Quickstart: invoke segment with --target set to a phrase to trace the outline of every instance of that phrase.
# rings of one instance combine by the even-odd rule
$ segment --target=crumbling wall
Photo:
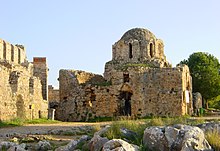
[[[49,108],[57,109],[56,108],[58,107],[60,100],[59,89],[53,89],[55,88],[51,85],[48,85],[48,94]]]
[[[99,104],[100,99],[98,101],[94,95],[99,92],[101,96],[102,93],[100,89],[99,91],[99,87],[103,86],[108,84],[102,76],[100,75],[89,73],[83,71],[73,70],[60,70],[59,75],[59,81],[60,99],[60,103],[58,108],[56,112],[56,115],[57,119],[65,121],[79,121],[88,119],[95,116],[97,111],[92,108],[98,109],[99,106],[96,106],[96,99]],[[106,110],[103,108],[99,108],[99,110]]]
[[[43,99],[41,93],[41,82],[39,78],[35,77],[29,73],[29,71],[27,68],[17,64],[10,64],[6,62],[0,62],[0,99],[1,103],[0,114],[0,120],[7,120],[15,118],[21,118],[28,119],[39,118],[39,116],[44,117],[48,116],[47,115],[47,102],[43,101]]]
[[[24,46],[20,45],[13,45],[1,39],[0,40],[0,60],[4,60],[11,63],[11,62],[20,64],[26,62],[26,52]]]
[[[72,121],[88,120],[97,117],[102,117],[125,116],[130,115],[135,117],[156,116],[179,116],[192,113],[191,84],[191,79],[187,65],[186,66],[175,68],[153,68],[136,66],[112,70],[111,75],[112,75],[111,82],[105,85],[96,85],[88,84],[84,85],[80,84],[76,74],[70,71],[65,70],[61,70],[59,79],[60,81],[60,89],[62,102],[57,112],[60,116],[58,118],[59,120]],[[185,96],[185,90],[188,94],[188,100]]]
[[[124,34],[120,40],[113,45],[112,52],[112,60],[106,63],[105,68],[104,77],[82,71],[68,70],[60,70],[59,80],[60,84],[60,105],[57,111],[57,119],[65,121],[85,121],[97,117],[130,116],[138,117],[153,116],[181,116],[187,114],[191,115],[193,110],[192,101],[192,81],[189,70],[187,66],[171,67],[164,54],[164,48],[163,41],[157,38],[148,30],[140,28],[136,28],[130,30]]]
[[[33,60],[33,75],[40,78],[42,87],[41,95],[42,94],[44,100],[48,100],[48,69],[46,59],[45,57],[34,57]]]

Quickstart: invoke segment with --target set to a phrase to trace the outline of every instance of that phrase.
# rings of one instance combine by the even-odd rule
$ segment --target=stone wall
[[[44,100],[48,100],[48,69],[46,59],[45,57],[34,57],[33,60],[34,69],[33,71],[33,75],[40,78],[42,86],[42,92],[43,98]]]
[[[60,102],[56,113],[57,117],[56,118],[63,121],[86,121],[98,117],[131,116],[135,117],[158,116],[180,116],[188,114],[191,115],[193,111],[192,100],[192,80],[190,74],[189,69],[186,65],[173,68],[171,67],[164,54],[164,46],[162,40],[158,39],[148,30],[139,28],[135,28],[130,30],[124,34],[120,40],[113,45],[112,52],[112,60],[106,63],[105,68],[104,77],[83,71],[71,70],[60,70],[59,78]]]
[[[145,29],[137,28],[135,28],[128,31],[122,36],[120,40],[113,45],[112,50],[112,60],[115,60],[123,63],[128,62],[143,62],[147,61],[148,62],[152,60],[155,61],[157,60],[158,63],[160,63],[160,67],[167,66],[169,65],[164,54],[164,45],[162,40],[156,38],[154,34],[149,31]]]
[[[53,89],[55,88],[51,85],[48,85],[48,94],[49,108],[57,109],[56,108],[58,107],[60,100],[60,96],[59,89]]]
[[[33,64],[28,62],[26,58],[25,50],[22,45],[18,45],[14,46],[0,39],[0,98],[0,120],[8,120],[16,118],[31,119],[43,117],[47,117],[48,101],[43,100],[42,89],[42,84],[41,77],[37,76],[34,76],[34,69],[36,70]]]
[[[15,64],[11,64],[4,62],[0,62],[0,99],[1,103],[0,110],[0,120],[7,120],[11,119],[16,118],[28,119],[39,118],[40,116],[45,117],[47,116],[47,101],[43,101],[43,99],[41,93],[41,84],[40,79],[31,75],[26,67]]]
[[[77,78],[72,78],[76,75],[71,75],[71,71],[65,70],[60,71],[60,78],[61,82],[60,89],[62,100],[60,107],[57,112],[59,120],[70,121],[88,120],[97,117],[104,117],[125,116],[130,115],[135,117],[158,116],[181,116],[187,114],[192,114],[191,89],[186,89],[185,85],[191,88],[191,76],[190,78],[188,67],[186,66],[175,68],[152,68],[136,66],[134,67],[129,67],[125,70],[118,70],[112,71],[112,76],[111,83],[107,81],[101,85],[86,85],[84,86],[80,84]],[[186,93],[189,101],[187,104]],[[125,74],[128,79],[126,81]]]
[[[13,45],[1,39],[0,40],[0,60],[7,60],[7,62],[12,62],[20,64],[26,61],[26,52],[24,46],[20,45]]]

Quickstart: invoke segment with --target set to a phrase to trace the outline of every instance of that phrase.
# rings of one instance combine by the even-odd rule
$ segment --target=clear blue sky
[[[101,74],[104,72],[104,64],[111,59],[111,48],[114,43],[119,40],[124,33],[131,28],[138,27],[146,28],[153,32],[156,36],[164,41],[165,47],[165,53],[169,62],[174,66],[182,60],[188,58],[191,53],[198,51],[204,51],[214,55],[219,59],[220,55],[220,0],[184,0],[180,1],[174,0],[111,0],[107,1],[101,0],[93,0],[89,1],[81,0],[76,1],[72,0],[37,0],[33,1],[29,0],[2,0],[0,6],[1,10],[0,33],[0,38],[5,40],[13,44],[21,44],[25,45],[29,62],[32,61],[32,57],[47,57],[49,69],[49,83],[58,86],[57,80],[59,69],[78,69]]]

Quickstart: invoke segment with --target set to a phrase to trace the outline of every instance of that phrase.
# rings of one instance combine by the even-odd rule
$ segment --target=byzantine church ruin
[[[28,62],[26,57],[26,53],[25,49],[23,45],[13,45],[1,39],[0,40],[0,121],[6,120],[10,120],[15,118],[28,119],[32,119],[36,118],[47,117],[48,107],[48,87],[47,89],[48,81],[47,83],[48,77],[48,69],[47,65],[46,58],[39,57],[35,57],[32,62]]]
[[[126,32],[112,47],[112,60],[106,63],[105,66],[104,76],[77,70],[65,70],[63,69],[59,71],[59,92],[53,93],[49,94],[56,94],[56,101],[59,95],[59,103],[56,107],[56,119],[63,121],[86,121],[93,118],[102,117],[130,116],[139,118],[149,116],[180,116],[188,114],[191,115],[193,110],[192,103],[192,82],[188,66],[182,65],[173,68],[166,59],[164,52],[164,45],[162,40],[156,38],[153,33],[146,29],[139,28],[135,28]],[[52,88],[51,91],[55,91]]]

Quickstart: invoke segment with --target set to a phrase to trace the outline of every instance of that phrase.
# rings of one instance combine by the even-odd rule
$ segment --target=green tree
[[[193,88],[193,92],[199,92],[202,94],[203,98],[206,102],[207,106],[205,107],[208,107],[208,100],[212,99],[220,95],[220,65],[218,59],[212,55],[207,53],[202,52],[198,52],[191,54],[187,60],[184,60],[179,63],[188,65],[189,68],[191,73],[192,79]]]

